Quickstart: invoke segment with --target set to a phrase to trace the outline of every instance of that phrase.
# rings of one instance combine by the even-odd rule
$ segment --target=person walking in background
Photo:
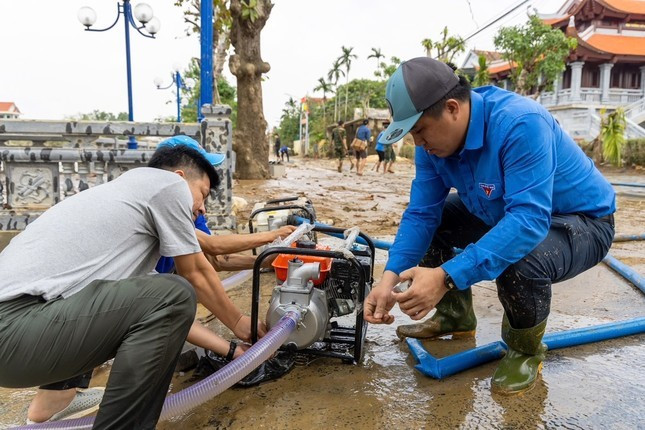
[[[371,132],[368,126],[367,127],[368,121],[366,118],[358,129],[356,135],[356,139],[360,142],[360,146],[353,147],[356,159],[357,175],[362,176],[366,162],[367,154],[367,149],[371,136]]]
[[[283,161],[284,163],[284,157],[286,154],[287,160],[288,163],[290,161],[289,156],[289,148],[285,145],[281,147],[279,151],[282,163]]]
[[[274,153],[276,158],[276,162],[280,160],[280,153],[281,145],[280,136],[277,134],[276,133],[274,144]]]
[[[346,132],[343,126],[344,122],[341,120],[339,120],[337,125],[332,131],[331,136],[332,143],[334,147],[334,155],[338,160],[338,164],[337,168],[338,172],[342,172],[343,161],[348,152],[346,140]]]
[[[396,154],[393,147],[394,145],[393,143],[389,144],[385,143],[384,160],[384,168],[383,173],[395,173],[392,168],[396,160]]]
[[[389,126],[390,122],[385,120],[383,123],[384,130],[379,133],[376,140],[376,144],[375,149],[378,156],[378,160],[374,168],[378,173],[381,163],[385,161],[384,160],[385,152],[385,145],[380,142],[380,140],[386,128]],[[384,163],[384,172],[386,167]]]

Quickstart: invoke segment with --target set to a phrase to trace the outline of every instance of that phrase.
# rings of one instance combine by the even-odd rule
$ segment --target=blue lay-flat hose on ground
[[[500,358],[506,353],[507,347],[505,343],[501,341],[494,342],[446,357],[437,359],[427,352],[419,339],[408,338],[406,341],[414,358],[419,363],[414,367],[425,375],[436,379],[440,379]],[[643,333],[645,333],[645,316],[635,319],[604,324],[596,326],[581,328],[546,334],[543,339],[549,350],[574,346]]]

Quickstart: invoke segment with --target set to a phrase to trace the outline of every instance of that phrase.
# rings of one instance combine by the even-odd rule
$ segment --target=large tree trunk
[[[228,54],[228,49],[230,45],[230,40],[228,31],[224,31],[218,34],[215,41],[214,56],[213,79],[213,100],[214,104],[221,104],[221,100],[218,87],[218,80],[222,73]],[[217,35],[217,32],[213,33]]]
[[[230,56],[229,65],[231,72],[237,79],[237,123],[234,137],[233,146],[237,156],[236,175],[241,179],[258,179],[268,177],[268,163],[269,153],[266,133],[267,125],[263,112],[263,105],[261,79],[263,73],[267,73],[270,69],[270,65],[262,60],[260,49],[260,33],[266,22],[273,6],[270,0],[258,0],[257,5],[258,17],[252,22],[249,18],[242,18],[242,7],[241,0],[231,0],[230,10],[232,15],[231,42],[235,49],[235,54]]]

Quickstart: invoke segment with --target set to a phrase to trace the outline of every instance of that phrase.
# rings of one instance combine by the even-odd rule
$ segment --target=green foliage
[[[355,108],[360,108],[365,109],[369,108],[386,109],[387,105],[385,98],[385,93],[386,81],[377,81],[365,79],[355,79],[345,85],[341,85],[336,92],[337,96],[345,92],[347,96],[347,103],[348,113],[344,120],[349,120],[353,118],[353,113]]]
[[[200,94],[200,75],[199,60],[194,57],[189,64],[188,68],[182,74],[184,80],[189,79],[196,83],[194,86],[183,91],[184,97],[181,99],[187,101],[182,106],[182,120],[185,122],[197,122],[197,106]],[[237,103],[236,88],[229,83],[224,76],[220,76],[217,80],[217,84],[222,104],[229,105],[232,109],[231,119],[233,127],[235,127],[237,118]]]
[[[479,55],[478,61],[479,65],[479,68],[476,73],[472,84],[476,87],[487,85],[490,83],[490,78],[488,70],[488,66],[486,62],[486,59],[484,55]]]
[[[383,76],[383,74],[381,70],[381,64],[380,59],[385,57],[382,53],[380,49],[381,48],[371,48],[372,54],[368,55],[367,59],[374,58],[376,59],[377,66],[375,72],[374,70],[374,75],[379,78]]]
[[[645,138],[638,139],[627,139],[623,148],[624,149],[622,157],[628,164],[641,166],[645,166]]]
[[[69,118],[74,120],[97,121],[128,121],[128,113],[124,112],[120,112],[116,115],[112,113],[99,110],[94,110],[89,113],[80,113],[76,115]]]
[[[412,160],[414,160],[415,156],[415,145],[404,145],[400,148],[399,155],[401,157],[403,157]]]
[[[257,0],[241,0],[242,10],[241,15],[243,19],[248,19],[253,23],[259,17],[259,13]]]
[[[427,50],[427,56],[431,56],[433,48],[436,52],[435,59],[448,63],[452,63],[457,55],[464,52],[466,48],[465,41],[459,35],[453,36],[448,34],[448,29],[446,25],[441,33],[442,39],[434,43],[431,39],[426,39],[422,40],[421,45]]]
[[[386,80],[390,78],[394,73],[401,63],[401,60],[397,57],[394,56],[390,58],[390,64],[387,64],[384,62],[381,63],[381,66],[383,77]]]
[[[552,89],[554,81],[566,67],[565,61],[570,52],[577,47],[577,40],[567,37],[563,32],[544,23],[536,15],[532,15],[525,26],[502,27],[494,39],[495,47],[501,51],[503,58],[511,64],[511,79],[515,86],[515,91],[523,95],[532,94],[538,94],[543,91],[548,91]]]
[[[201,30],[200,27],[200,0],[175,0],[174,5],[183,9],[184,16],[184,20],[189,26],[185,33],[189,34],[199,34]],[[232,22],[229,6],[229,0],[212,0],[214,7],[214,28],[217,33],[228,32],[231,26]]]
[[[617,108],[614,112],[604,115],[604,111],[601,111],[602,118],[600,135],[602,142],[603,154],[604,158],[612,164],[621,167],[622,165],[622,157],[621,155],[625,141],[624,133],[626,126],[625,112],[623,108]]]
[[[282,144],[292,147],[294,140],[298,140],[299,134],[299,127],[300,109],[296,102],[293,98],[289,98],[284,107],[283,110],[280,124],[278,128],[278,133],[280,136]]]

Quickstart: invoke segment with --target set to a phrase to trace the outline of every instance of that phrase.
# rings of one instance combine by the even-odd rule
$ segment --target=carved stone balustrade
[[[217,169],[222,180],[217,192],[212,193],[207,202],[209,225],[212,229],[235,228],[235,219],[231,216],[233,155],[232,148],[232,131],[229,106],[208,106],[205,112],[205,120],[198,124],[107,122],[79,121],[0,120],[0,231],[23,229],[43,212],[66,197],[114,179],[127,170],[146,165],[153,153],[157,143],[165,138],[180,134],[191,136],[201,143],[207,150],[227,153],[227,160]],[[127,139],[132,134],[139,142],[139,149],[126,149]]]

